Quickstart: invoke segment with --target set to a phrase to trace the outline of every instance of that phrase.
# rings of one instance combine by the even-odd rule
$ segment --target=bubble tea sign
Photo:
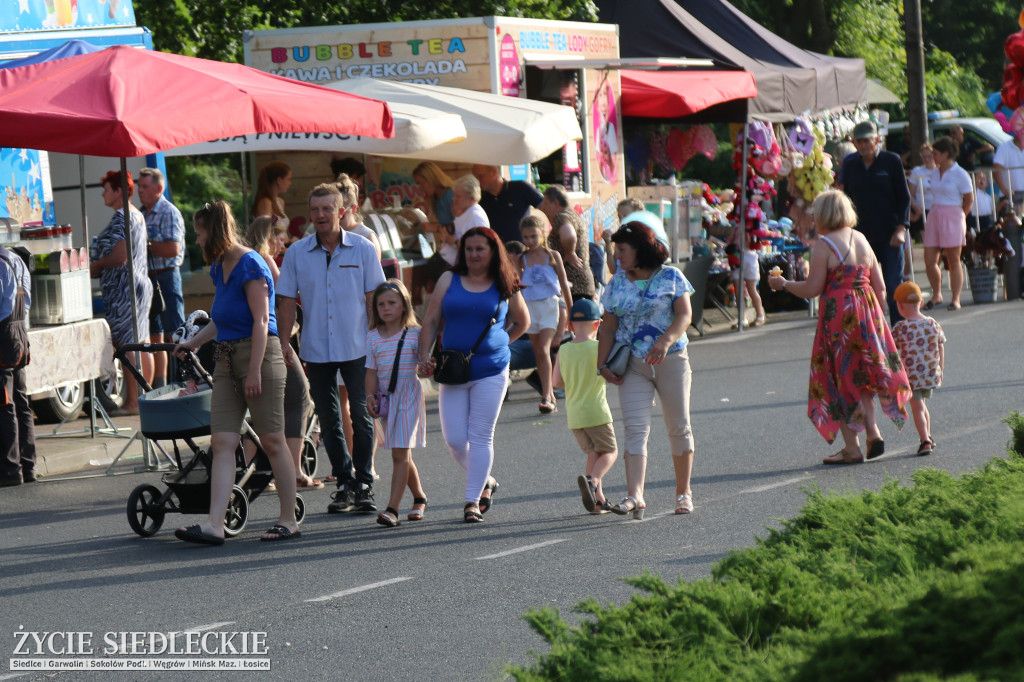
[[[501,94],[506,96],[519,97],[520,93],[521,67],[515,41],[511,34],[506,33],[502,39],[499,54],[499,67]]]

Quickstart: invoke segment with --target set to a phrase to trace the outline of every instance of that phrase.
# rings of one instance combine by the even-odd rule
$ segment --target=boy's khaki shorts
[[[613,424],[609,423],[596,426],[573,429],[571,430],[583,452],[587,453],[594,452],[602,454],[617,451],[617,446]]]

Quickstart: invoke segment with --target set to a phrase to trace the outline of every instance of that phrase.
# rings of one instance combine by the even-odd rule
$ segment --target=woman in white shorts
[[[949,266],[951,299],[947,309],[951,311],[960,310],[960,296],[963,285],[963,272],[960,262],[962,248],[966,243],[966,216],[973,206],[974,196],[970,175],[957,164],[958,147],[951,137],[942,137],[933,144],[933,153],[936,165],[931,174],[932,209],[927,218],[923,238],[927,276],[932,289],[932,296],[922,309],[929,310],[942,302],[942,274],[940,268],[940,257],[945,254]]]

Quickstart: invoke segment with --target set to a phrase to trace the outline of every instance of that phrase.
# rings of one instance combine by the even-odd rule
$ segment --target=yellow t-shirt
[[[606,398],[606,381],[597,374],[598,340],[564,343],[559,348],[559,366],[565,386],[565,405],[570,429],[585,428],[611,423],[613,419]]]

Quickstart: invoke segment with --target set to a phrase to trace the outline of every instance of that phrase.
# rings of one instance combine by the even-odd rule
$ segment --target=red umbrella
[[[122,188],[127,186],[125,157],[135,157],[197,142],[260,132],[318,132],[386,138],[394,136],[391,111],[385,103],[261,72],[250,67],[116,45],[98,52],[0,71],[0,147],[26,148],[83,155],[121,157]],[[125,226],[130,225],[128,193],[124,192]],[[125,239],[128,264],[133,263],[132,239]],[[135,289],[134,268],[129,266],[131,289]],[[133,314],[136,318],[136,297],[129,296]]]
[[[99,156],[132,157],[213,139],[260,132],[317,132],[385,138],[393,137],[393,116],[385,103],[270,74],[243,65],[206,60],[124,46],[116,46],[94,53],[0,71],[0,146]]]

